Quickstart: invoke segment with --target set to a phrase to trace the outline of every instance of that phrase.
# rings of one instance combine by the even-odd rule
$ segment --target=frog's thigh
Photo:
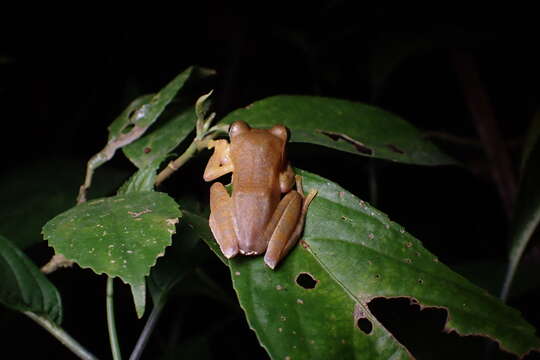
[[[225,257],[230,258],[234,257],[238,252],[238,242],[234,228],[233,221],[233,212],[232,201],[223,184],[216,182],[211,186],[210,193],[210,202],[211,212],[209,220],[209,224],[213,234],[220,247],[221,250]]]
[[[277,264],[288,252],[297,241],[301,232],[301,227],[303,226],[302,215],[303,197],[296,191],[291,191],[281,200],[272,217],[265,232],[265,237],[269,238],[267,250],[264,258],[265,262],[270,268],[274,269]]]

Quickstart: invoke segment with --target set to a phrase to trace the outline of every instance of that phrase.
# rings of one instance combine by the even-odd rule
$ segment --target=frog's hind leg
[[[222,252],[226,258],[232,258],[238,253],[239,247],[233,221],[233,213],[232,200],[228,194],[223,184],[216,182],[210,187],[210,202],[211,212],[209,220],[209,224],[213,234],[220,247]]]
[[[297,191],[291,191],[281,200],[268,225],[265,237],[269,237],[268,247],[264,259],[265,263],[271,268],[274,269],[281,259],[287,255],[287,254],[296,243],[302,233],[305,221],[305,217],[310,203],[317,193],[314,189],[304,198],[302,188],[301,179],[298,175],[296,178],[297,187]]]

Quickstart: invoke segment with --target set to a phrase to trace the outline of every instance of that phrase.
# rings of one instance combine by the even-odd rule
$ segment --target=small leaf
[[[137,317],[140,319],[144,315],[146,302],[146,285],[143,278],[140,282],[136,283],[137,282],[130,283],[131,290],[134,301]]]
[[[104,273],[112,277],[118,276],[126,283],[135,286],[140,285],[158,257],[163,255],[165,247],[171,245],[171,237],[175,230],[175,224],[181,214],[175,201],[164,193],[150,192],[135,192],[128,194],[94,200],[84,203],[61,214],[49,221],[43,229],[44,237],[57,252],[78,263],[81,267],[90,268],[99,274]]]
[[[395,115],[370,105],[337,99],[308,96],[289,96],[281,95],[264,99],[256,102],[243,109],[236,110],[226,116],[222,121],[226,123],[242,120],[255,127],[264,127],[268,128],[280,123],[288,127],[291,133],[291,141],[316,144],[359,155],[419,165],[442,165],[457,163],[438,149],[431,143],[423,138],[421,133],[409,123]]]
[[[519,313],[449,269],[400,226],[390,221],[386,215],[326,179],[301,171],[305,190],[318,189],[318,194],[309,208],[303,239],[274,272],[266,267],[262,258],[237,257],[229,261],[234,286],[251,327],[255,330],[260,341],[273,358],[312,359],[316,353],[318,358],[353,358],[361,353],[364,358],[412,358],[411,354],[378,320],[371,312],[368,305],[375,298],[407,297],[422,307],[435,307],[444,309],[449,313],[445,331],[455,331],[461,335],[484,335],[497,341],[502,349],[520,355],[540,346],[540,340],[534,336],[534,328],[522,319]]]
[[[536,142],[529,152],[520,183],[514,214],[511,224],[511,246],[509,256],[509,264],[505,280],[501,294],[501,299],[506,299],[510,290],[514,275],[524,251],[540,221],[540,138],[537,138]]]
[[[200,120],[202,120],[206,119],[208,111],[211,105],[211,103],[210,99],[209,99],[213,92],[213,90],[211,90],[211,91],[206,94],[205,94],[198,98],[196,102],[195,107],[196,118]]]
[[[130,103],[114,121],[110,124],[108,128],[109,132],[109,142],[119,137],[124,133],[128,131],[128,127],[134,124],[131,122],[131,118],[136,110],[137,111],[146,104],[150,102],[154,96],[154,94],[147,94],[138,97]]]
[[[167,105],[172,101],[178,92],[184,85],[191,75],[193,71],[193,67],[189,67],[177,76],[156,94],[152,95],[146,95],[135,100],[109,127],[109,140],[120,136],[131,125],[135,125],[142,128],[147,128],[154,123],[164,110]]]
[[[4,237],[0,235],[0,272],[1,276],[0,281],[0,303],[12,309],[23,312],[31,312],[39,315],[59,325],[62,320],[62,305],[60,295],[55,287],[40,271],[28,257],[8,240]]]
[[[146,134],[137,141],[123,148],[124,153],[137,167],[142,168],[154,163],[160,164],[169,154],[173,150],[191,133],[195,126],[195,112],[193,106],[183,108],[172,116],[164,116],[165,118],[160,121],[160,126]]]
[[[153,191],[156,176],[157,164],[155,165],[150,165],[140,169],[131,176],[118,190],[117,194],[120,195],[136,192]]]

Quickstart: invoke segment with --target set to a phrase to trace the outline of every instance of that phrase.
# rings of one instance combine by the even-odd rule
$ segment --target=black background
[[[359,5],[344,0],[297,4],[260,3],[256,8],[231,7],[218,1],[175,8],[156,5],[130,9],[130,13],[114,15],[107,9],[32,11],[32,15],[6,11],[0,30],[0,109],[3,152],[1,173],[12,172],[29,163],[48,163],[68,158],[84,162],[105,144],[107,126],[135,96],[156,91],[189,65],[196,64],[217,70],[217,76],[205,84],[204,91],[214,88],[214,109],[219,117],[259,99],[276,94],[304,94],[337,97],[374,104],[399,115],[423,130],[450,134],[475,141],[471,146],[434,140],[444,150],[463,163],[463,167],[422,167],[387,163],[307,145],[291,145],[290,156],[294,164],[335,181],[363,199],[369,200],[368,169],[376,170],[378,189],[377,207],[404,226],[445,263],[458,269],[462,264],[504,260],[508,241],[507,218],[492,178],[449,53],[454,49],[472,55],[517,171],[521,147],[529,123],[537,109],[539,97],[538,36],[528,9],[460,8],[455,6],[419,8],[389,4]],[[152,338],[144,358],[160,358],[164,351],[187,351],[178,345],[197,347],[194,335],[205,339],[204,347],[212,355],[248,359],[266,357],[240,314],[202,295],[182,297],[168,306],[157,333]],[[389,328],[408,335],[399,338],[420,358],[440,356],[468,358],[468,354],[482,353],[483,341],[454,335],[425,335],[438,332],[444,322],[444,311],[420,310],[398,300],[377,300],[371,306],[387,320]],[[105,279],[86,270],[56,272],[50,277],[61,290],[65,307],[65,328],[101,358],[109,358],[104,307]],[[0,329],[4,355],[13,350],[21,358],[73,358],[72,354],[36,325],[16,313],[2,310]],[[119,286],[118,321],[124,355],[128,354],[142,326],[133,313],[129,292],[125,286]],[[400,62],[381,88],[373,88],[373,62],[391,62],[393,55],[377,56],[379,49],[398,43],[409,49],[418,38],[423,46]],[[540,313],[534,305],[539,299],[538,289],[510,300],[537,329],[540,323]],[[168,192],[206,191],[207,185],[197,181],[197,174],[191,184],[175,184],[173,177],[165,187]],[[211,259],[206,270],[230,293],[227,269]],[[44,243],[27,249],[32,258],[41,265],[52,254]],[[199,174],[208,154],[203,154],[184,169]],[[127,162],[119,158],[110,165],[126,171],[133,170]],[[211,336],[204,332],[214,327]]]

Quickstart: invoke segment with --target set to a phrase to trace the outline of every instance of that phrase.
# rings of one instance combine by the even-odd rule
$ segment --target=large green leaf
[[[171,245],[171,237],[175,230],[175,224],[181,214],[175,201],[164,193],[148,192],[135,192],[86,202],[59,215],[47,223],[43,229],[44,237],[57,252],[76,262],[82,267],[90,268],[99,274],[104,273],[112,277],[117,276],[133,287],[144,287],[144,279],[159,256],[163,255],[166,246]]]
[[[256,102],[243,109],[236,110],[226,116],[223,121],[229,124],[240,119],[255,127],[269,127],[281,123],[290,129],[292,142],[303,142],[321,145],[355,154],[405,163],[424,165],[434,165],[455,164],[455,161],[443,153],[431,143],[423,138],[421,133],[410,124],[399,117],[376,107],[360,103],[337,99],[308,96],[289,96],[281,95],[264,99]]]
[[[55,287],[40,271],[28,257],[8,240],[0,235],[0,303],[10,308],[15,310],[34,313],[43,317],[59,325],[62,320],[62,307],[60,295]]]
[[[508,295],[515,272],[524,251],[540,221],[540,132],[537,132],[537,136],[536,141],[526,155],[526,162],[524,166],[519,188],[514,214],[511,225],[511,246],[509,256],[509,265],[501,295],[501,299],[506,299]]]
[[[534,336],[534,328],[522,319],[519,313],[445,266],[416,239],[382,213],[330,181],[306,172],[299,172],[304,176],[304,190],[317,189],[318,194],[309,209],[304,235],[299,244],[274,272],[266,267],[261,257],[254,258],[238,257],[228,262],[236,291],[251,327],[255,330],[260,341],[274,359],[312,359],[353,358],[371,359],[392,358],[411,358],[410,352],[373,316],[368,306],[371,300],[381,297],[388,298],[405,297],[422,306],[444,309],[448,312],[448,320],[444,327],[446,331],[455,331],[461,335],[485,335],[497,341],[502,349],[520,355],[540,346],[540,341]]]

